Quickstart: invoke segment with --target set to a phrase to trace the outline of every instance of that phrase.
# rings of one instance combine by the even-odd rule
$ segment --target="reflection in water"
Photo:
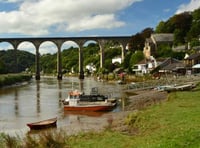
[[[84,87],[83,80],[80,80],[79,83],[79,90],[82,92],[84,92]]]
[[[58,80],[58,96],[59,100],[62,100],[62,81],[60,80]],[[63,103],[61,101],[57,102],[59,103],[59,107],[63,106],[62,105],[61,103]]]
[[[62,97],[62,90],[61,92],[62,88],[62,81],[60,80],[58,80],[58,98],[61,99]]]
[[[125,110],[125,106],[126,98],[124,97],[122,97],[120,101],[121,101],[121,110],[124,111]]]
[[[91,78],[87,78],[83,80],[76,78],[66,78],[60,81],[54,78],[43,78],[37,81],[35,80],[25,86],[18,87],[14,88],[7,88],[3,90],[0,90],[0,131],[21,130],[25,129],[29,130],[25,123],[38,121],[54,117],[58,117],[58,127],[62,127],[68,125],[72,126],[72,130],[74,125],[70,121],[77,117],[81,117],[81,121],[86,123],[85,126],[89,122],[92,124],[98,120],[102,118],[106,120],[103,112],[102,116],[101,113],[89,113],[89,115],[81,112],[77,114],[77,113],[64,112],[63,104],[59,101],[67,97],[67,92],[71,90],[72,88],[81,90],[82,92],[89,93],[92,87],[98,87],[100,93],[107,95],[108,94],[112,94],[112,98],[113,97],[121,98],[122,96],[121,89],[122,91],[122,85],[113,84],[109,84],[95,81]],[[122,110],[118,107],[112,111],[115,112]],[[87,119],[90,118],[90,121]],[[121,103],[123,104],[123,100]],[[94,125],[94,127],[98,125]]]
[[[40,106],[40,81],[37,80],[36,83],[36,96],[37,104],[36,102],[37,109],[37,113],[38,115],[41,111]]]
[[[93,117],[99,117],[108,112],[100,112],[86,111],[68,111],[64,110],[64,114],[65,116],[74,115],[81,115]]]
[[[19,111],[18,100],[18,91],[15,87],[15,91],[14,89],[15,93],[14,99],[15,105],[15,109],[14,107],[15,113],[15,114],[17,117],[19,112],[18,109]]]

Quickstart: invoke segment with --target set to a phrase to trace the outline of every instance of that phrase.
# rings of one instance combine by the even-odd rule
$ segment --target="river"
[[[85,78],[84,80],[80,80],[75,77],[64,77],[63,80],[58,81],[56,78],[42,77],[40,81],[37,81],[33,79],[27,84],[17,86],[13,87],[5,88],[0,89],[0,132],[11,134],[17,134],[29,132],[29,129],[26,125],[27,123],[34,122],[50,118],[56,117],[58,118],[57,125],[57,129],[66,129],[70,133],[77,131],[99,128],[105,126],[106,122],[105,121],[110,117],[109,113],[101,114],[86,115],[77,113],[77,114],[66,112],[64,111],[63,106],[60,100],[67,97],[67,92],[73,89],[83,90],[85,94],[89,94],[92,87],[98,87],[100,93],[103,94],[118,98],[123,98],[124,96],[122,92],[123,86],[115,83],[98,82],[92,78]],[[111,112],[116,112],[121,111],[121,103]]]

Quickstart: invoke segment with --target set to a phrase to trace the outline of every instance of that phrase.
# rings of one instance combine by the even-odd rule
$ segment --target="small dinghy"
[[[32,123],[28,123],[27,126],[32,130],[36,130],[43,129],[51,127],[56,127],[57,119],[58,118],[52,118],[50,119],[49,119],[37,122]]]

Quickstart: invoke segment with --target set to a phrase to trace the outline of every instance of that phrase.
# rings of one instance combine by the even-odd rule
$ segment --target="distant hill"
[[[2,74],[9,73],[13,73],[17,72],[18,73],[26,70],[26,68],[29,68],[35,64],[35,55],[26,51],[19,50],[18,49],[16,53],[17,57],[18,58],[15,58],[15,54],[14,50],[1,50],[0,53],[0,73]]]

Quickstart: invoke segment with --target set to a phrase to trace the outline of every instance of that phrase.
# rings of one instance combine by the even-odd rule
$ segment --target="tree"
[[[157,53],[157,57],[166,57],[164,58],[168,57],[171,57],[172,54],[172,50],[170,46],[168,45],[159,45],[158,48]]]
[[[130,47],[131,51],[143,50],[145,39],[150,37],[153,32],[154,32],[153,29],[154,28],[146,28],[141,32],[136,34],[131,37],[131,40],[129,44],[129,49]]]
[[[136,64],[140,61],[144,59],[144,55],[142,51],[139,50],[137,51],[133,54],[132,55],[130,61],[130,65],[128,66],[132,66],[131,67]]]
[[[166,22],[162,21],[156,26],[155,32],[158,33],[164,33],[166,28],[165,27],[165,23]]]
[[[6,72],[6,67],[3,61],[1,59],[0,62],[0,74],[5,74]]]
[[[125,58],[122,64],[124,69],[128,69],[129,72],[131,69],[129,66],[130,64],[130,60],[133,53],[133,52],[130,51],[126,53],[128,54],[125,55]]]
[[[13,51],[15,50],[6,50],[4,51],[0,51],[0,60],[3,64],[4,65],[4,69],[3,71],[7,73],[21,72],[26,70],[26,68],[30,68],[31,66],[35,64],[35,55],[26,51],[19,50]],[[16,56],[14,56],[15,54],[16,52]],[[17,66],[17,70],[16,68]]]
[[[193,20],[192,21],[192,25],[187,35],[187,40],[189,41],[193,39],[191,38],[199,38],[200,32],[200,8],[196,10],[192,13]]]

